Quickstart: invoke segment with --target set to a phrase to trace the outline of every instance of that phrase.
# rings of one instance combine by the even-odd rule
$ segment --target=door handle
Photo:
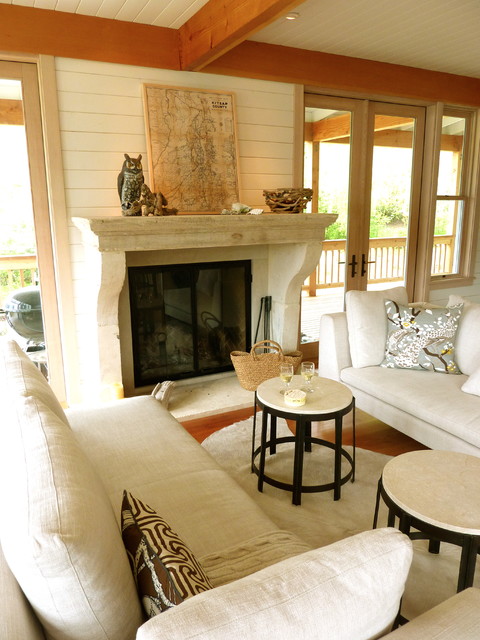
[[[352,256],[352,260],[348,264],[351,268],[351,276],[352,278],[356,276],[357,269],[356,271],[356,269],[358,262],[354,253]],[[345,264],[345,261],[344,261],[337,263],[340,264]]]
[[[362,259],[361,276],[364,276],[367,272],[368,267],[366,266],[369,264],[374,264],[375,262],[375,260],[371,261],[366,260],[366,256],[363,252],[362,254]]]

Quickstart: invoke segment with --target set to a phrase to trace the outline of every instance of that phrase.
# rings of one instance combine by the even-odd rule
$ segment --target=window
[[[435,204],[434,232],[431,267],[432,285],[440,285],[444,281],[451,285],[453,280],[471,276],[472,262],[476,243],[473,234],[474,211],[472,194],[473,190],[473,147],[474,112],[454,109],[445,107],[443,111],[439,149],[438,171]]]

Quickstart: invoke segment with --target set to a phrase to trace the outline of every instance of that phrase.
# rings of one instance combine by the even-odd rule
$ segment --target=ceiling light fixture
[[[286,20],[296,20],[301,15],[297,12],[290,12],[285,16]]]

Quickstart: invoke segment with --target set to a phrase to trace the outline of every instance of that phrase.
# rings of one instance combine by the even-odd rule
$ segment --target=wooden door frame
[[[54,58],[50,56],[36,56],[0,53],[0,76],[22,81],[23,106],[29,163],[38,262],[45,338],[48,346],[47,352],[50,383],[60,402],[66,406],[68,396],[72,399],[77,399],[74,370],[76,361],[76,345],[73,303],[71,270],[62,163]],[[68,377],[71,381],[69,389],[66,383]]]

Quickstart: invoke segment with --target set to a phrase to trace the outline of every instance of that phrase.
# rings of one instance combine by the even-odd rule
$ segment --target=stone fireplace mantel
[[[272,295],[273,338],[287,350],[295,349],[297,345],[301,285],[318,264],[326,227],[333,223],[337,216],[332,214],[262,214],[257,216],[243,215],[184,215],[164,217],[145,217],[73,218],[73,223],[81,231],[86,263],[88,267],[89,299],[86,305],[92,328],[96,327],[98,345],[89,345],[91,365],[98,360],[98,373],[95,366],[89,375],[97,388],[123,382],[119,322],[119,298],[125,281],[127,265],[127,253],[158,252],[160,256],[169,256],[169,261],[181,252],[195,251],[198,262],[199,251],[205,261],[226,260],[235,246],[248,255],[249,247],[264,250],[265,260],[261,261],[267,272],[262,274],[267,290],[260,295]],[[258,279],[259,275],[254,272],[253,277]]]

